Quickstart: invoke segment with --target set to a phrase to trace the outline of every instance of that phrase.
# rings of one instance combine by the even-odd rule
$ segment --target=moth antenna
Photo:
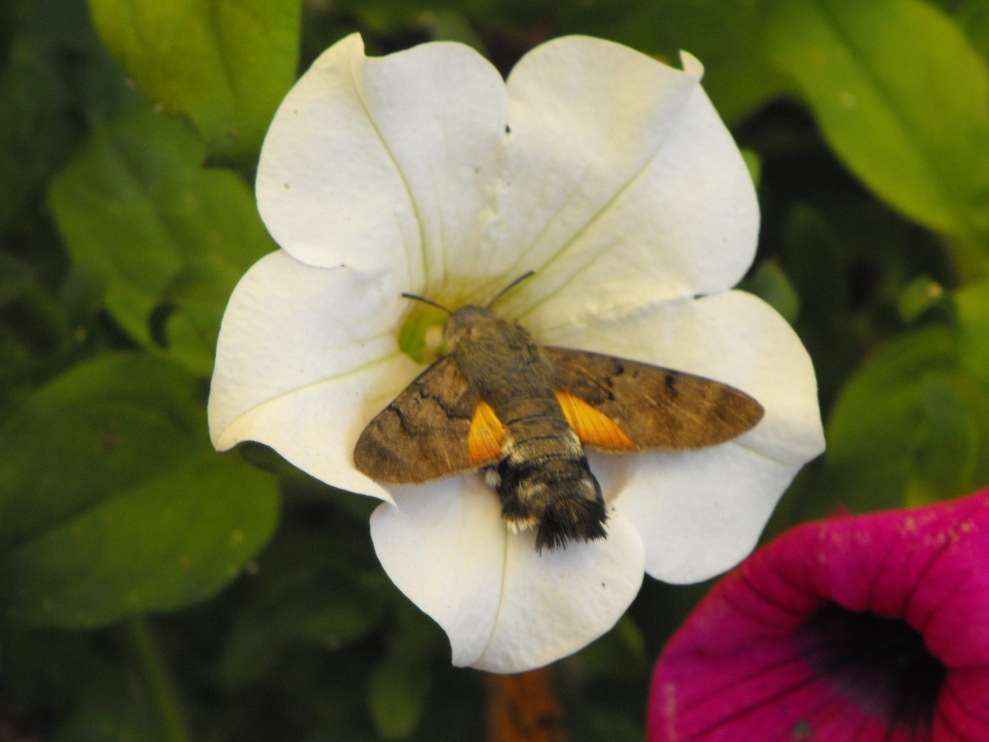
[[[449,314],[454,313],[444,306],[436,302],[421,296],[403,292],[401,296],[405,298],[421,302],[439,309]]]
[[[535,271],[530,269],[529,271],[516,278],[498,293],[486,306],[486,308],[490,308],[495,302],[524,280],[534,275]]]

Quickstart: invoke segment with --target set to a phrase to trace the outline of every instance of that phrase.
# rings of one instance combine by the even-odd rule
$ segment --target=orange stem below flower
[[[487,675],[485,679],[488,699],[488,715],[487,742],[566,742],[566,735],[562,726],[562,710],[553,692],[551,668],[543,668],[525,673],[513,675]]]

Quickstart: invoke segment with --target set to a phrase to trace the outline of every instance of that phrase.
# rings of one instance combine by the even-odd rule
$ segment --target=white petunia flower
[[[240,281],[224,314],[209,404],[210,435],[220,451],[246,440],[266,442],[296,466],[334,486],[383,499],[370,522],[375,549],[391,580],[450,635],[454,663],[499,672],[522,672],[575,652],[611,628],[634,599],[644,572],[671,583],[700,581],[732,567],[752,549],[776,502],[800,467],[824,449],[813,367],[798,338],[775,311],[754,296],[732,290],[753,260],[759,215],[753,186],[736,146],[700,86],[701,65],[686,54],[682,72],[615,43],[580,36],[557,39],[528,52],[505,82],[488,62],[467,46],[435,42],[381,58],[365,58],[359,35],[343,39],[320,57],[283,101],[263,145],[257,180],[258,205],[265,223],[283,249],[260,260]],[[744,390],[765,406],[765,417],[754,430],[728,443],[700,451],[588,456],[608,504],[607,538],[537,553],[532,530],[515,535],[500,516],[500,502],[478,472],[417,486],[382,486],[353,467],[354,444],[365,425],[424,368],[405,352],[421,348],[444,315],[400,296],[409,291],[454,308],[470,303],[482,305],[528,269],[536,273],[494,306],[499,314],[520,320],[540,343],[597,351],[707,376]]]

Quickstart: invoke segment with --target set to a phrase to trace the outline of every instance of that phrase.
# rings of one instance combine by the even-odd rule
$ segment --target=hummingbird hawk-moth
[[[515,532],[537,526],[536,547],[565,547],[569,541],[604,538],[607,513],[600,486],[589,467],[584,446],[608,452],[627,453],[651,449],[683,450],[704,448],[728,441],[755,427],[765,412],[754,398],[726,384],[683,372],[596,353],[539,345],[520,324],[498,317],[489,308],[469,305],[453,311],[417,296],[405,295],[450,312],[443,333],[449,353],[432,364],[367,425],[356,444],[354,459],[357,468],[374,480],[396,483],[420,483],[466,471],[486,469],[486,480],[500,497],[503,517]]]

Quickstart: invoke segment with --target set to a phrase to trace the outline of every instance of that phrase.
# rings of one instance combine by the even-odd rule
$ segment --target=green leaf
[[[376,628],[391,590],[369,547],[365,522],[358,530],[346,527],[346,521],[320,527],[293,528],[287,523],[261,559],[259,572],[252,582],[251,603],[241,611],[228,639],[221,668],[222,681],[234,687],[257,681],[293,643],[301,642],[334,651],[353,642]]]
[[[368,691],[368,702],[374,723],[381,737],[388,739],[402,739],[409,736],[416,728],[422,718],[431,685],[428,663],[436,627],[404,601],[399,604],[399,628],[387,655],[377,666],[372,674]]]
[[[24,228],[24,222],[34,216],[31,202],[41,197],[47,178],[68,159],[84,131],[80,123],[116,109],[123,99],[136,95],[127,86],[123,73],[101,45],[93,29],[84,5],[76,0],[39,0],[22,5],[18,24],[10,23],[17,32],[10,49],[4,49],[2,70],[0,74],[0,229]],[[35,253],[43,245],[34,244]]]
[[[65,626],[97,626],[151,610],[170,610],[205,598],[231,580],[269,538],[277,518],[278,497],[273,480],[230,457],[218,457],[207,445],[203,415],[198,405],[198,383],[172,364],[144,356],[105,356],[75,368],[39,390],[0,433],[0,543],[0,603],[7,614],[30,623]]]
[[[845,379],[858,367],[867,342],[863,335],[863,323],[857,316],[852,295],[854,288],[850,280],[854,272],[851,251],[856,246],[845,235],[837,232],[832,222],[825,215],[801,202],[789,211],[782,235],[783,248],[781,262],[799,300],[799,321],[795,327],[813,359],[819,383],[819,391],[824,407],[828,407]],[[865,217],[857,212],[852,218],[846,212],[846,221],[865,222]]]
[[[0,308],[19,299],[29,291],[35,280],[34,272],[29,264],[13,256],[0,252]]]
[[[989,0],[968,0],[959,10],[957,14],[958,21],[967,33],[972,44],[985,61],[989,61]]]
[[[793,286],[776,260],[768,260],[760,263],[754,274],[740,285],[740,288],[758,296],[769,304],[789,322],[793,323],[797,316],[799,309],[799,298]]]
[[[784,91],[788,82],[762,54],[761,46],[764,30],[763,10],[757,2],[683,2],[679,0],[627,0],[619,5],[625,12],[616,11],[614,3],[552,3],[556,6],[596,14],[570,30],[606,37],[648,53],[659,54],[670,64],[679,65],[679,50],[685,50],[696,56],[705,66],[704,87],[724,120],[733,122],[752,112],[760,104]]]
[[[107,48],[123,65],[138,87],[166,112],[186,114],[205,136],[211,155],[225,159],[253,159],[276,108],[295,79],[299,45],[300,7],[299,0],[117,0],[88,0],[94,23]]]
[[[911,324],[927,311],[940,305],[944,298],[944,289],[942,285],[928,276],[923,275],[915,278],[903,287],[897,299],[897,306],[900,316],[906,324]]]
[[[403,739],[413,732],[421,719],[429,689],[428,677],[423,676],[423,669],[421,663],[410,663],[403,653],[393,653],[378,665],[372,676],[369,689],[369,703],[375,724],[381,736],[387,739]]]
[[[101,276],[107,285],[106,308],[131,337],[147,347],[164,350],[189,369],[205,377],[211,370],[220,318],[234,284],[252,263],[275,248],[257,216],[253,196],[247,186],[230,171],[201,168],[204,149],[191,131],[140,106],[132,106],[107,125],[96,128],[88,145],[51,184],[50,195],[53,213],[73,259]]]
[[[642,722],[637,719],[633,719],[626,715],[615,713],[603,704],[598,704],[580,709],[578,718],[569,725],[573,731],[571,739],[575,742],[596,742],[600,740],[607,740],[611,742],[639,742],[646,738]]]
[[[197,405],[197,382],[172,365],[136,355],[109,356],[77,366],[37,391],[0,433],[0,548],[10,548],[95,506],[114,493],[162,476],[202,449],[204,423]]]
[[[947,328],[933,327],[897,338],[875,355],[849,382],[834,408],[828,426],[829,447],[824,460],[824,482],[819,490],[829,494],[815,503],[814,517],[824,515],[839,504],[856,512],[929,503],[970,492],[989,480],[989,390],[958,365],[955,335]]]
[[[622,617],[613,629],[581,651],[575,658],[581,662],[597,676],[601,677],[628,681],[639,676],[644,680],[648,675],[653,659],[647,655],[644,638],[640,629],[632,617],[627,615]]]
[[[490,56],[483,41],[463,13],[453,9],[440,9],[429,12],[424,20],[428,23],[431,39],[437,41],[453,41],[469,45],[484,56]]]
[[[953,300],[958,328],[959,352],[961,363],[983,383],[989,386],[989,280],[966,286],[953,294]]]
[[[755,186],[758,188],[762,175],[762,162],[758,153],[751,149],[742,149],[741,154]]]
[[[880,196],[909,217],[957,241],[968,248],[966,267],[978,273],[987,267],[984,243],[989,235],[989,72],[958,27],[943,12],[918,0],[778,0],[773,4],[767,40],[769,57],[795,79],[816,116],[830,145],[857,176]]]

